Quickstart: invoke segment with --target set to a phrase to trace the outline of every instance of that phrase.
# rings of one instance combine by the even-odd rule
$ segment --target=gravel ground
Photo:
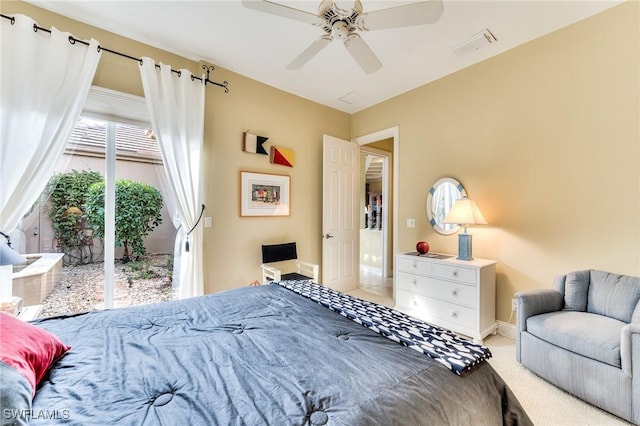
[[[175,293],[172,288],[170,259],[173,255],[149,255],[140,260],[124,263],[117,261],[115,266],[114,285],[114,307],[122,307],[153,303],[171,300]],[[78,266],[64,266],[62,279],[46,299],[42,303],[44,307],[39,317],[47,317],[57,315],[82,312],[104,308],[104,267],[103,262]]]

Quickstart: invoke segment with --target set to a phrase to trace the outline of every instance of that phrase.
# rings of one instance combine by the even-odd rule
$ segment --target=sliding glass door
[[[27,252],[64,252],[64,265],[57,279],[58,283],[50,294],[42,296],[43,316],[79,312],[96,309],[128,306],[170,300],[174,293],[172,286],[174,229],[167,205],[171,204],[163,196],[162,186],[163,166],[153,133],[145,127],[108,120],[85,117],[79,121],[70,138],[66,151],[39,204],[24,222],[30,237]]]

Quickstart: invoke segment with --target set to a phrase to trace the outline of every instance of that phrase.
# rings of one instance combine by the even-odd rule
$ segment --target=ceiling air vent
[[[339,98],[338,99],[338,100],[347,104],[352,105],[364,99],[363,95],[356,91],[351,91],[344,95]]]
[[[465,55],[476,51],[493,43],[497,42],[497,39],[489,29],[486,29],[474,35],[462,43],[458,45],[453,49],[456,54],[461,55]]]

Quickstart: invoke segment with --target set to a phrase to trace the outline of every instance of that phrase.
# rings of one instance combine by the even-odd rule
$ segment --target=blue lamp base
[[[473,260],[472,253],[472,234],[463,233],[458,235],[458,254],[457,259],[462,260],[468,261]]]

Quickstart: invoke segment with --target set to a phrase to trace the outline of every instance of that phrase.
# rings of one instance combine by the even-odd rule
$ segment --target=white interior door
[[[359,276],[359,218],[358,214],[359,198],[359,154],[360,148],[357,144],[324,134],[323,139],[323,208],[322,283],[329,287],[342,292],[353,290],[357,287]]]

